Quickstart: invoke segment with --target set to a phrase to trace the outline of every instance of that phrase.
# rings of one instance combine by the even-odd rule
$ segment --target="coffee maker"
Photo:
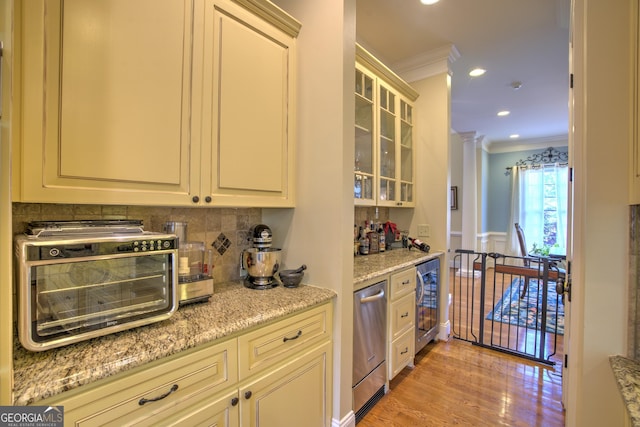
[[[243,251],[241,257],[241,275],[245,276],[245,286],[252,289],[268,289],[279,285],[274,277],[280,266],[281,262],[281,249],[271,247],[272,243],[272,231],[267,225],[259,224],[251,228],[250,232],[250,236],[253,246]]]
[[[196,302],[207,301],[214,292],[213,279],[211,275],[213,267],[212,250],[205,251],[205,243],[195,241],[191,242],[187,241],[187,222],[166,222],[164,228],[166,232],[170,232],[178,236],[178,284],[177,289],[179,305],[183,305]]]

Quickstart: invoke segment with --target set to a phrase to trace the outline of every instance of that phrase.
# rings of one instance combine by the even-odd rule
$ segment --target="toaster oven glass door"
[[[31,306],[32,338],[36,341],[48,341],[55,337],[84,334],[91,331],[123,324],[171,311],[174,303],[172,295],[172,253],[156,253],[137,256],[128,256],[120,258],[95,259],[31,266],[30,277],[32,302]]]

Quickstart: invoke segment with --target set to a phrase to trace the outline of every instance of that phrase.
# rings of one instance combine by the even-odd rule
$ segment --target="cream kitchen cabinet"
[[[629,144],[629,203],[632,205],[640,204],[640,8],[637,2],[631,2],[632,14],[631,13],[632,21],[632,73],[632,123],[631,136]]]
[[[14,200],[26,202],[208,206],[241,206],[286,207],[294,205],[294,114],[296,42],[299,23],[271,3],[260,0],[197,0],[178,2],[171,0],[112,0],[97,2],[78,0],[31,0],[19,3],[21,45],[20,86],[21,124],[19,149],[15,150]]]
[[[390,296],[388,304],[388,361],[388,380],[393,379],[404,367],[413,365],[413,361],[415,353],[415,312],[416,270],[414,266],[399,272],[390,274]]]
[[[178,355],[168,360],[157,361],[129,373],[120,374],[113,377],[87,386],[86,390],[81,387],[34,404],[64,407],[65,425],[90,426],[152,425],[170,418],[175,419],[177,426],[181,421],[192,425],[191,414],[195,417],[211,420],[230,419],[237,418],[237,411],[232,409],[231,400],[237,396],[237,392],[224,395],[216,399],[219,392],[237,383],[238,376],[237,361],[237,340],[232,339],[223,343]]]
[[[419,97],[417,92],[363,48],[357,44],[356,48],[355,101],[356,108],[355,123],[354,199],[356,205],[372,205],[398,207],[415,207],[415,176],[414,111],[413,102]]]
[[[331,370],[331,342],[326,342],[307,351],[280,369],[268,372],[264,375],[246,383],[240,388],[240,413],[241,425],[254,426],[267,426],[276,427],[288,425],[293,426],[331,426],[331,403],[330,399],[332,383],[328,374]]]
[[[34,403],[38,405],[64,406],[66,425],[90,426],[95,425],[176,425],[263,426],[300,425],[331,426],[332,378],[332,304],[327,303],[239,335],[223,342],[196,348],[89,385]]]

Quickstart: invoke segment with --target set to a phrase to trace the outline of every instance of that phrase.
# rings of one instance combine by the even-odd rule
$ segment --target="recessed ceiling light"
[[[519,138],[520,135],[518,134],[514,134],[510,135],[510,137],[511,139],[515,139]]]
[[[497,114],[497,115],[503,117],[501,116],[506,116],[510,114],[510,111],[506,110],[502,110],[504,111],[499,111]]]
[[[481,68],[474,68],[476,69],[472,69],[469,73],[469,76],[474,77],[482,76],[482,75],[486,73],[486,70]]]
[[[420,0],[422,4],[427,5],[431,5],[436,3],[440,1],[438,0]]]

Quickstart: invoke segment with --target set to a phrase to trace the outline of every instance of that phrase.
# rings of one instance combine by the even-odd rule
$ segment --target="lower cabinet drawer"
[[[390,274],[390,297],[392,301],[394,301],[402,296],[412,292],[416,290],[416,268],[413,267],[397,273]]]
[[[153,425],[181,411],[237,382],[237,340],[233,339],[228,341],[190,353],[138,371],[123,377],[104,381],[98,386],[78,393],[70,392],[68,397],[59,396],[37,403],[51,405],[62,405],[65,409],[65,425],[92,426]]]
[[[298,354],[302,351],[323,340],[329,340],[332,332],[330,305],[326,304],[316,308],[283,320],[249,333],[240,336],[238,340],[239,362],[239,376],[241,380],[246,378],[261,370]]]
[[[412,291],[412,293],[391,304],[390,309],[390,340],[395,340],[406,331],[413,328],[415,323],[415,295]]]
[[[392,342],[390,347],[389,362],[389,379],[391,379],[397,375],[403,368],[413,363],[415,348],[415,330],[409,330],[400,337]]]

